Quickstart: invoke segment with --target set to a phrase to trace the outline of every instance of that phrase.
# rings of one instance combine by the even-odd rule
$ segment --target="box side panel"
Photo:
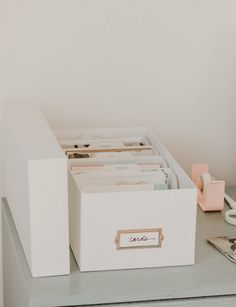
[[[169,167],[177,174],[179,187],[180,189],[189,188],[194,188],[195,186],[189,177],[180,166],[178,163],[168,151],[156,136],[149,130],[147,134],[147,135],[151,142],[159,151],[161,155],[165,158],[167,162]]]
[[[81,234],[82,229],[81,225],[83,224],[81,209],[81,194],[79,189],[70,171],[68,171],[68,175],[69,203],[69,236],[70,244],[72,251],[79,266],[80,266],[82,255],[81,244],[81,240],[82,232]]]
[[[29,170],[29,188],[31,208],[30,213],[30,227],[31,235],[32,257],[32,276],[44,276],[69,274],[69,234],[68,216],[67,183],[67,163],[65,158],[61,159],[43,160],[36,160],[30,161]]]
[[[195,189],[189,189],[185,190],[178,190],[155,192],[140,192],[88,194],[84,196],[82,205],[83,209],[83,233],[87,235],[82,237],[81,248],[84,252],[83,261],[80,268],[82,270],[105,270],[146,267],[155,267],[179,265],[189,265],[194,263],[195,236],[196,220],[196,193]],[[164,236],[164,240],[161,248],[141,248],[116,250],[115,238],[118,230],[136,230],[151,229],[153,228],[162,228]]]
[[[31,160],[34,159],[45,159],[62,158],[64,155],[55,137],[46,120],[41,112],[37,106],[31,103],[18,103],[10,102],[8,103],[3,103],[3,116],[7,118],[17,138],[19,144],[24,152],[26,157]]]
[[[7,119],[5,119],[4,124],[4,142],[5,158],[3,168],[4,166],[4,176],[5,192],[14,221],[28,262],[28,263],[31,268],[31,252],[30,213],[29,190],[28,165],[28,161],[19,143],[16,135],[12,127]]]
[[[3,105],[3,115],[5,124],[3,128],[4,142],[4,181],[7,200],[32,274],[38,276],[58,274],[69,271],[69,265],[67,260],[67,271],[64,266],[56,271],[56,262],[61,264],[69,253],[68,242],[68,229],[66,229],[68,215],[67,211],[67,187],[66,174],[67,170],[65,157],[58,144],[51,130],[43,116],[37,108],[28,103],[7,103]],[[43,235],[50,237],[50,233],[43,232],[44,222],[48,229],[49,220],[51,220],[52,225],[50,232],[55,233],[53,228],[56,224],[56,229],[62,227],[65,231],[61,237],[61,245],[64,246],[62,255],[58,253],[51,268],[49,269],[52,262],[50,257],[55,254],[53,245],[47,250],[48,254],[48,258],[44,257],[44,268],[42,268],[43,263],[39,258],[41,254],[37,254],[35,246],[40,245],[44,239]],[[32,168],[31,161],[43,161],[48,164],[46,171]],[[41,228],[38,228],[37,209],[45,215],[38,214],[40,220]],[[64,213],[63,218],[59,218],[55,217],[57,211]],[[53,185],[55,182],[60,182],[58,192]],[[61,197],[58,208],[56,208],[59,196]],[[52,213],[51,207],[55,209],[53,215],[46,215]],[[41,211],[41,204],[46,207]],[[48,206],[50,210],[43,210]],[[31,266],[34,262],[34,268]],[[53,162],[54,158],[57,162]],[[47,182],[47,190],[45,187]],[[40,238],[40,242],[36,241]]]

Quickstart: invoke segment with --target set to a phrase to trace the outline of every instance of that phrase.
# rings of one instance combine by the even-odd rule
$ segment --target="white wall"
[[[232,0],[162,0],[72,0],[68,1],[56,0],[2,0],[0,25],[1,31],[0,99],[32,100],[41,103],[49,119],[54,126],[78,126],[82,127],[107,126],[148,125],[155,131],[187,171],[193,162],[208,162],[214,175],[218,178],[226,179],[229,184],[236,184],[235,158],[236,150],[235,128],[236,102],[236,1]]]
[[[189,171],[191,164],[195,162],[208,162],[216,178],[227,180],[227,184],[236,184],[236,19],[236,1],[231,0],[82,0],[1,0],[0,8],[0,100],[28,100],[41,104],[49,120],[54,127],[90,127],[148,125],[154,130],[185,169]]]

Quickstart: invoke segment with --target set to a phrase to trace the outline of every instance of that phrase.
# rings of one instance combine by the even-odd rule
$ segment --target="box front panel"
[[[83,260],[80,266],[80,270],[110,270],[114,269],[182,265],[194,264],[194,257],[196,214],[196,193],[195,189],[187,189],[185,190],[159,191],[155,192],[146,191],[121,193],[91,194],[84,195],[82,200],[83,212],[82,218],[83,222],[83,229],[82,233],[85,234],[81,239],[81,249],[83,252]]]
[[[68,211],[67,188],[67,178],[66,159],[60,159],[36,160],[29,161],[29,181],[30,201],[31,205],[30,212],[31,239],[32,263],[32,276],[36,277],[43,276],[70,274],[69,249],[69,238]]]

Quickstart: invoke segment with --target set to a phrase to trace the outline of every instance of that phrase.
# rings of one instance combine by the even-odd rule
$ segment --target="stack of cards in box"
[[[100,136],[91,138],[86,138],[82,136],[80,138],[71,140],[61,140],[60,143],[68,159],[71,172],[77,184],[82,192],[105,192],[124,191],[147,190],[156,190],[177,189],[177,182],[175,174],[168,166],[165,160],[146,137],[115,137],[109,138]]]

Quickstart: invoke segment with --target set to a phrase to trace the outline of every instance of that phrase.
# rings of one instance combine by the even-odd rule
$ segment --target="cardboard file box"
[[[196,216],[196,190],[192,182],[182,169],[157,138],[148,128],[128,128],[121,129],[63,130],[56,130],[55,134],[60,144],[69,139],[77,139],[81,137],[90,139],[105,138],[116,138],[142,136],[148,139],[150,143],[159,153],[161,158],[164,158],[165,166],[169,167],[176,176],[178,187],[165,190],[143,190],[114,192],[103,190],[98,192],[94,191],[86,192],[78,185],[71,171],[72,166],[85,161],[68,160],[69,166],[68,174],[69,180],[69,205],[70,227],[70,245],[81,271],[109,270],[186,265],[194,265]],[[151,157],[146,157],[145,162],[151,161]],[[140,162],[139,158],[135,158],[135,162]]]

